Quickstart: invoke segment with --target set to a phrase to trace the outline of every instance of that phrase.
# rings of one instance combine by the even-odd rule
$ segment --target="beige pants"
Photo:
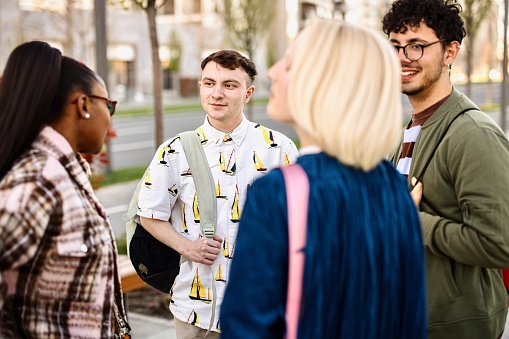
[[[174,318],[174,322],[176,333],[177,339],[203,339],[208,331],[198,327],[179,320],[180,319]],[[219,339],[220,337],[219,333],[211,331],[207,335],[206,339]]]

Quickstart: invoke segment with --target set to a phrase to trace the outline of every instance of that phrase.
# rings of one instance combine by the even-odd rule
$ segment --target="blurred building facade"
[[[200,62],[208,54],[221,48],[231,48],[224,39],[225,33],[221,18],[216,11],[216,7],[221,0],[168,0],[160,10],[157,17],[158,40],[160,45],[159,52],[162,64],[164,95],[165,100],[193,96],[198,94],[197,82],[200,76]],[[45,40],[65,53],[95,68],[95,47],[94,0],[0,0],[0,71],[4,67],[9,53],[17,45],[24,41]],[[109,73],[108,81],[111,96],[120,101],[144,102],[151,99],[152,83],[151,50],[146,13],[134,6],[130,10],[109,6],[106,10],[107,50]],[[269,85],[266,75],[268,66],[283,55],[287,46],[311,17],[323,17],[361,24],[380,29],[380,21],[391,0],[260,0],[276,2],[275,19],[266,43],[261,43],[252,57],[258,67],[259,75],[255,83],[258,95],[266,95]],[[491,19],[486,21],[478,34],[478,41],[487,42],[476,53],[474,60],[475,74],[486,74],[496,68],[502,55],[492,52],[500,48],[498,33],[499,11],[495,3]],[[461,60],[456,67],[457,73],[462,74]]]

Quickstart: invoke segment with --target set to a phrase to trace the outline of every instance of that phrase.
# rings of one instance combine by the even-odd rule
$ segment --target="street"
[[[117,131],[118,136],[112,139],[110,146],[111,156],[111,170],[133,167],[148,166],[155,152],[155,141],[153,135],[154,128],[152,116],[141,116],[139,117],[116,117],[113,121],[114,127]],[[97,191],[97,195],[107,210],[115,235],[119,236],[125,233],[125,224],[122,219],[122,215],[127,211],[128,205],[137,183],[137,182],[109,186]],[[205,116],[203,110],[165,115],[165,135],[167,139],[172,137],[182,131],[195,129],[203,123]],[[279,131],[293,139],[297,138],[294,130],[289,126],[272,121],[265,113],[265,105],[253,107],[253,120],[265,126]]]
[[[117,131],[118,136],[112,139],[110,144],[111,162],[111,169],[115,170],[124,168],[146,166],[151,160],[156,148],[154,137],[154,119],[152,115],[133,117],[115,116],[113,120],[113,126]],[[171,138],[180,132],[197,128],[204,122],[205,114],[201,108],[196,110],[165,115],[165,139]],[[488,102],[499,103],[501,86],[500,82],[491,84],[474,84],[472,98],[480,107]],[[289,138],[296,139],[296,135],[293,129],[286,125],[272,121],[265,113],[266,105],[258,105],[253,107],[253,121],[286,134]],[[411,114],[411,108],[406,96],[402,94],[402,101],[405,120],[408,120]],[[499,113],[495,112],[490,115],[499,123]],[[464,91],[464,86],[457,86],[460,91]]]
[[[154,127],[152,115],[143,117],[115,117],[113,121],[114,126],[118,133],[118,137],[113,139],[111,144],[112,160],[112,169],[118,169],[136,166],[147,166],[155,151],[155,142],[153,136]],[[124,236],[125,232],[125,224],[121,217],[127,210],[128,204],[138,181],[132,181],[101,188],[96,192],[99,199],[106,209],[109,216],[116,237]],[[165,118],[165,134],[168,139],[181,131],[194,129],[203,123],[205,113],[201,110],[168,115]],[[265,105],[255,107],[253,120],[284,133],[291,138],[296,138],[295,132],[288,126],[271,121],[265,113]],[[473,85],[473,100],[480,106],[484,105],[489,97],[490,86],[486,84]],[[491,102],[496,103],[500,102],[500,84],[493,84]],[[403,109],[406,119],[411,115],[411,108],[406,97],[402,95]],[[499,110],[490,114],[495,121],[499,122],[500,117]],[[509,339],[509,322],[506,326],[502,339]],[[460,85],[459,90],[464,90]],[[161,324],[163,329],[166,324]]]
[[[111,155],[111,170],[126,168],[147,166],[155,153],[154,126],[153,116],[149,116],[127,117],[120,116],[113,119],[113,126],[117,131],[118,136],[112,139],[110,147]],[[132,182],[126,184],[107,187],[98,191],[98,195],[107,209],[114,231],[117,236],[125,232],[125,225],[121,217],[125,212],[137,182]],[[165,133],[166,139],[173,137],[179,132],[194,129],[203,123],[205,116],[204,110],[199,109],[192,111],[165,115]],[[295,130],[286,125],[272,121],[265,112],[266,105],[254,106],[252,120],[279,131],[296,140]],[[488,93],[492,93],[491,102],[496,103],[500,101],[500,94],[501,84],[493,83],[490,90],[490,84],[473,84],[473,100],[479,105],[483,105],[490,99]],[[405,95],[402,95],[403,112],[406,120],[410,117],[411,108]],[[499,122],[500,116],[499,111],[489,113],[495,121]],[[464,86],[457,86],[460,91],[464,90]]]
[[[156,150],[154,134],[154,119],[152,115],[149,116],[127,117],[120,116],[113,119],[113,126],[117,131],[117,137],[112,139],[110,144],[111,160],[111,169],[115,170],[124,168],[144,166],[148,165]],[[205,117],[205,111],[199,110],[165,115],[165,139],[168,139],[183,131],[189,130],[193,130],[203,124]],[[272,121],[265,113],[265,105],[254,106],[253,113],[253,121],[283,133],[292,139],[296,139],[296,135],[293,129],[286,125]]]

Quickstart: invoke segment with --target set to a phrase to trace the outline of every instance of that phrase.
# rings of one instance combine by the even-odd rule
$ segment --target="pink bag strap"
[[[296,339],[297,337],[302,292],[304,265],[305,254],[303,250],[306,244],[306,235],[309,192],[309,183],[307,175],[300,165],[294,163],[294,165],[283,167],[282,171],[285,183],[286,191],[288,215],[289,254],[288,284],[286,310],[286,339]]]

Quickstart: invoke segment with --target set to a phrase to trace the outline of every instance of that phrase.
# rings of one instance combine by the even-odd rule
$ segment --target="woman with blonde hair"
[[[295,128],[301,143],[299,163],[306,173],[310,187],[302,297],[298,338],[425,338],[426,313],[422,235],[416,208],[410,196],[404,179],[384,157],[395,147],[402,124],[402,111],[400,98],[401,70],[392,48],[382,35],[368,29],[349,24],[316,19],[308,25],[289,48],[285,56],[268,71],[273,83],[268,108],[269,115],[275,120],[290,124]],[[229,280],[221,311],[222,338],[283,338],[285,331],[285,307],[288,282],[288,220],[284,181],[280,170],[275,170],[254,183],[249,191],[242,218]]]

